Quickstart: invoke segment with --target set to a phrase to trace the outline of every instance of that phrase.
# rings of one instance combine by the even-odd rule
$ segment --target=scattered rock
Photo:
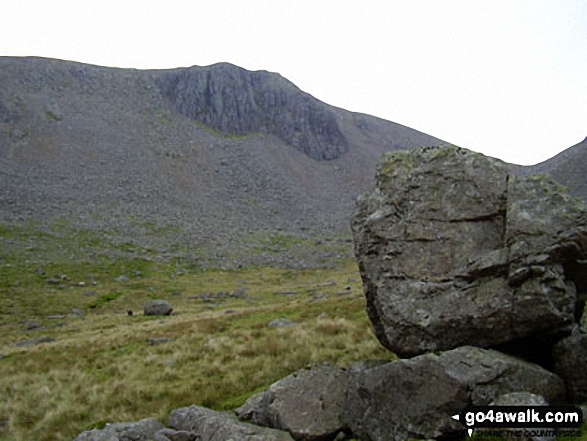
[[[284,318],[278,318],[269,322],[268,326],[271,327],[284,327],[293,326],[297,325],[297,323],[288,319]]]
[[[587,210],[584,203],[561,192],[558,185],[545,177],[513,177],[505,163],[464,149],[451,147],[418,149],[411,151],[386,154],[378,166],[375,190],[359,198],[353,218],[355,251],[364,285],[368,312],[377,336],[383,345],[400,356],[405,357],[467,345],[487,347],[526,337],[568,334],[576,319],[575,309],[582,310],[584,299],[578,301],[577,293],[587,291]]]
[[[170,315],[173,309],[170,303],[164,300],[154,300],[144,305],[144,315],[153,316],[161,316]]]
[[[71,309],[70,314],[73,316],[79,317],[83,316],[83,311],[73,308],[75,309]]]
[[[39,337],[33,339],[21,341],[16,343],[17,348],[18,347],[23,347],[36,345],[46,343],[54,342],[55,340],[54,338],[50,337]]]
[[[58,314],[60,315],[54,315],[46,316],[46,319],[49,320],[60,320],[66,318],[66,315]]]
[[[572,403],[580,404],[587,403],[587,334],[578,334],[567,337],[556,344],[553,350],[553,356],[555,363],[554,371],[565,381],[568,400]]]
[[[35,320],[27,322],[24,324],[26,330],[36,330],[41,328],[41,325],[39,321]]]
[[[85,293],[84,291],[84,296],[91,297],[95,296],[96,294],[96,292],[94,291],[86,291]]]
[[[348,397],[343,419],[352,432],[363,440],[404,440],[408,438],[438,438],[463,429],[462,425],[450,417],[458,413],[469,403],[476,405],[487,405],[500,396],[512,392],[528,392],[543,396],[551,403],[563,402],[565,386],[559,377],[536,365],[496,351],[470,347],[462,347],[436,355],[431,353],[370,368],[357,369],[349,375]]]
[[[168,338],[149,338],[148,340],[148,344],[152,346],[154,346],[166,343],[172,341],[172,339]]]
[[[128,276],[124,275],[119,275],[115,280],[118,282],[126,282],[130,281],[130,278]]]
[[[238,416],[250,416],[253,423],[259,425],[287,431],[297,440],[315,441],[324,440],[333,440],[343,429],[341,418],[347,391],[347,382],[344,369],[328,365],[314,366],[310,369],[303,369],[271,385],[269,389],[259,396],[255,395],[240,408],[236,410]]]
[[[112,424],[108,424],[104,429],[95,429],[83,432],[73,441],[161,441],[161,438],[157,439],[155,434],[165,427],[157,420],[149,418],[136,422]]]
[[[56,285],[60,284],[60,280],[54,277],[51,277],[46,279],[46,282],[51,285]]]
[[[199,435],[201,441],[225,441],[232,439],[236,441],[240,440],[255,441],[293,441],[293,438],[286,432],[264,427],[260,427],[255,425],[239,421],[235,416],[227,413],[219,412],[197,406],[191,406],[172,411],[168,420],[168,425],[173,429],[185,431]]]

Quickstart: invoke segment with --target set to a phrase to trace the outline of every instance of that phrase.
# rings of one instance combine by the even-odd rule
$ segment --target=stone
[[[196,441],[200,439],[199,436],[191,432],[183,431],[179,431],[167,428],[164,428],[155,433],[154,438],[158,441]]]
[[[148,340],[148,344],[152,346],[155,346],[167,343],[171,341],[172,341],[172,339],[163,337],[159,338],[149,338]]]
[[[317,365],[310,368],[300,370],[291,375],[280,380],[270,386],[268,390],[249,399],[241,408],[237,409],[237,415],[244,417],[249,417],[254,424],[275,428],[289,432],[294,439],[310,441],[333,440],[344,429],[341,419],[347,392],[347,380],[345,370],[329,365]]]
[[[297,323],[288,319],[284,318],[278,318],[269,322],[268,326],[271,327],[284,327],[293,326],[297,325]]]
[[[22,347],[38,345],[40,344],[54,342],[55,340],[54,338],[50,337],[40,337],[32,339],[21,341],[14,344],[18,347]]]
[[[74,439],[74,441],[161,441],[161,438],[157,439],[155,434],[165,427],[159,421],[150,418],[136,422],[109,424],[103,429],[95,429],[84,432]]]
[[[41,327],[41,325],[39,321],[38,320],[34,320],[32,321],[26,322],[25,325],[24,324],[26,330],[33,330],[40,329]]]
[[[164,300],[154,300],[144,305],[144,315],[153,316],[161,316],[170,315],[173,309],[170,303]]]
[[[467,404],[488,405],[503,394],[515,392],[526,392],[544,396],[550,403],[560,403],[564,398],[564,383],[558,376],[536,365],[494,350],[465,346],[438,354],[430,353],[373,367],[364,366],[349,372],[348,393],[343,418],[344,423],[359,439],[375,441],[404,440],[410,438],[435,438],[452,436],[464,429],[461,423],[452,419],[452,415],[460,413]]]
[[[554,370],[565,382],[568,400],[572,403],[579,404],[587,403],[587,334],[578,334],[567,337],[556,344],[553,349],[553,356],[555,365]]]
[[[227,413],[214,411],[203,407],[195,406],[189,406],[172,411],[168,420],[168,426],[176,430],[181,430],[193,433],[199,436],[198,441],[226,441],[230,439],[234,441],[293,441],[293,439],[287,432],[259,426],[239,421],[234,415]]]
[[[378,338],[385,347],[402,357],[406,357],[468,345],[490,347],[526,337],[567,335],[578,320],[587,294],[587,208],[583,202],[564,193],[557,184],[545,177],[514,177],[505,163],[461,148],[443,147],[391,153],[384,156],[377,169],[375,188],[358,199],[352,223],[356,256],[362,276],[368,314]]]
[[[60,314],[56,315],[54,315],[46,316],[46,319],[49,320],[60,320],[66,318],[66,315]]]
[[[119,275],[115,280],[119,282],[126,282],[130,281],[130,278],[126,275]]]

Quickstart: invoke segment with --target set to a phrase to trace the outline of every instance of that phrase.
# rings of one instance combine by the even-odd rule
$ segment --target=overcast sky
[[[0,0],[0,55],[50,57],[108,66],[150,69],[212,64],[223,60],[251,70],[276,71],[316,98],[333,105],[397,122],[461,146],[519,164],[538,163],[579,142],[587,136],[587,0],[274,0],[99,0]]]

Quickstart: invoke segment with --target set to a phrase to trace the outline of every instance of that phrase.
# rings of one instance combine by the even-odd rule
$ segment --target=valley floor
[[[229,270],[189,268],[176,261],[145,260],[128,256],[118,258],[95,255],[93,259],[84,259],[67,238],[57,241],[50,235],[34,236],[31,231],[4,226],[1,232],[0,285],[0,439],[9,441],[32,440],[70,440],[84,430],[114,422],[154,417],[164,421],[170,410],[193,404],[228,410],[239,406],[251,395],[283,377],[310,364],[328,362],[342,366],[363,359],[390,359],[394,356],[381,347],[373,334],[365,310],[360,278],[354,260],[344,260],[324,269],[297,270],[262,267]],[[153,299],[166,299],[175,308],[172,316],[156,317],[143,316],[142,305]]]

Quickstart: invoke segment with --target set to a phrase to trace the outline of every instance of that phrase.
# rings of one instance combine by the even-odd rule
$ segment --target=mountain
[[[224,62],[210,66],[159,70],[118,69],[37,57],[0,57],[0,223],[24,225],[68,236],[90,234],[94,243],[104,241],[109,249],[141,257],[188,258],[200,265],[232,266],[270,263],[298,267],[329,264],[332,260],[351,255],[350,220],[357,195],[371,187],[377,161],[384,152],[440,144],[445,142],[396,123],[330,106],[309,95],[278,74],[265,71],[252,72]],[[587,199],[587,139],[545,162],[531,167],[513,166],[520,174],[549,173],[576,195]],[[96,252],[90,245],[87,254]]]
[[[522,168],[524,174],[532,174],[545,173],[550,175],[557,181],[567,187],[570,193],[587,201],[587,137],[583,141],[567,149],[553,157],[541,163],[531,166]]]
[[[71,234],[90,233],[136,255],[191,256],[204,265],[226,265],[272,263],[300,266],[324,264],[333,258],[350,255],[350,219],[356,196],[371,185],[377,160],[386,151],[441,144],[441,140],[392,122],[330,106],[309,95],[278,74],[264,71],[252,72],[224,62],[210,66],[162,70],[144,70],[109,68],[53,59],[0,57],[0,222],[32,224],[39,228]]]

